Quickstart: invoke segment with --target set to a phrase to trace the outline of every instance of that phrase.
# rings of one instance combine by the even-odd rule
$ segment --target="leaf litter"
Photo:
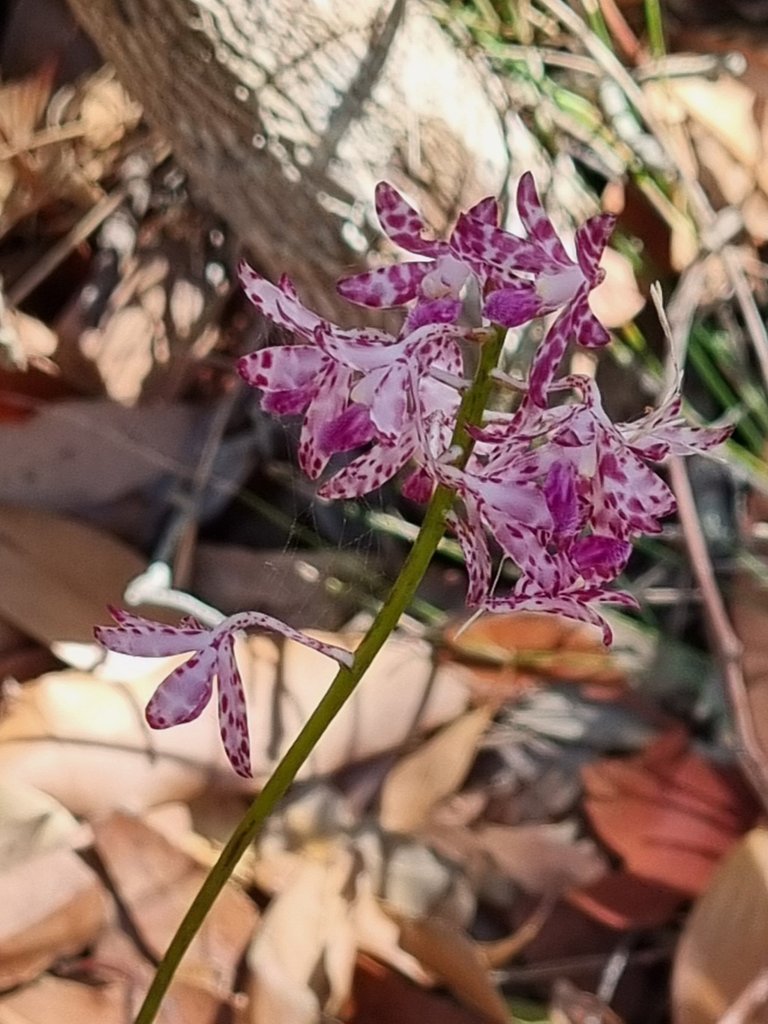
[[[654,982],[641,966],[648,955],[669,959],[663,938],[683,926],[673,965],[672,1018],[676,1024],[709,1024],[752,997],[755,1021],[764,956],[765,838],[754,801],[720,745],[706,747],[663,698],[701,681],[700,664],[662,635],[652,653],[630,625],[610,655],[589,631],[548,617],[489,617],[431,640],[405,635],[396,640],[310,764],[299,789],[241,864],[188,958],[158,1019],[173,1024],[397,1020],[465,1024],[516,1019],[563,1022],[636,1020]],[[230,237],[213,216],[195,208],[139,122],[140,111],[109,70],[99,69],[58,95],[50,66],[0,87],[0,242],[31,241],[21,262],[0,251],[6,298],[0,328],[4,372],[0,376],[0,495],[15,506],[0,513],[0,615],[10,643],[35,644],[70,667],[5,681],[0,726],[0,905],[0,1020],[124,1022],[138,1006],[155,964],[251,790],[228,774],[210,716],[170,733],[148,733],[141,709],[170,664],[97,663],[90,629],[142,569],[179,490],[198,471],[210,400],[232,385],[217,359],[237,351],[247,327],[229,292]],[[739,207],[751,237],[766,239],[766,182],[750,90],[733,81],[691,78],[644,87],[669,124],[680,164],[711,177],[727,202]],[[244,674],[252,695],[261,780],[327,683],[307,652],[255,637],[243,648]],[[291,594],[290,575],[311,551],[235,549],[227,540],[232,562],[215,577],[219,553],[202,558],[192,590],[225,611],[248,603],[239,584],[279,600],[261,575],[272,564],[307,625],[341,630],[343,615],[315,589]],[[611,249],[602,315],[619,327],[643,308],[644,288],[627,257]],[[759,609],[751,601],[742,622],[754,709],[762,707]],[[274,440],[240,413],[237,428],[250,458],[273,459]],[[341,573],[317,562],[351,611],[364,568]],[[681,218],[671,242],[672,263],[684,268],[697,256]],[[236,490],[252,463],[244,459],[233,472],[218,465],[213,483]],[[622,948],[629,999],[605,984]],[[712,295],[722,298],[724,285],[707,256]],[[205,555],[194,521],[184,543]]]

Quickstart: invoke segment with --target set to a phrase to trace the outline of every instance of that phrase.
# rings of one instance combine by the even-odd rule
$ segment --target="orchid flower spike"
[[[328,656],[349,668],[354,657],[349,651],[322,642],[292,628],[270,616],[254,612],[245,612],[228,617],[214,628],[205,628],[193,620],[186,619],[174,626],[137,616],[120,609],[109,608],[116,625],[95,627],[95,637],[103,646],[114,652],[142,657],[162,657],[189,653],[190,657],[167,676],[150,699],[145,712],[148,724],[153,728],[162,729],[191,721],[199,716],[212,698],[214,676],[218,682],[218,708],[220,731],[227,756],[238,775],[251,778],[250,746],[245,693],[234,653],[234,639],[237,632],[254,628],[279,634]]]

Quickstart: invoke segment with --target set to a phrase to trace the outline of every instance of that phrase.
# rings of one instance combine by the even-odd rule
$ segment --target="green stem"
[[[158,968],[134,1024],[152,1024],[180,963],[210,909],[240,860],[282,798],[325,731],[349,698],[411,601],[445,530],[445,516],[452,506],[454,496],[452,491],[441,485],[436,490],[429,505],[419,534],[387,599],[358,648],[351,668],[342,667],[315,709],[234,831],[183,919]],[[479,424],[491,389],[490,371],[496,366],[503,341],[503,331],[499,330],[483,346],[474,382],[464,395],[459,409],[454,439],[463,452],[457,463],[462,467],[470,453],[472,443],[466,430],[467,424]]]

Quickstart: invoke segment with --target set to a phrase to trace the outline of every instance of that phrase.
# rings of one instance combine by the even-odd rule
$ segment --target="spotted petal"
[[[552,262],[560,266],[567,267],[573,263],[568,255],[540,201],[532,172],[525,172],[520,179],[517,194],[517,207],[522,222],[528,233],[529,237],[539,244]]]
[[[177,627],[136,616],[121,609],[110,608],[110,613],[117,624],[116,626],[96,626],[94,632],[97,641],[113,652],[137,656],[162,657],[187,653],[200,649],[207,641],[207,631],[193,627]]]
[[[593,283],[598,275],[600,261],[609,238],[615,226],[616,217],[610,214],[601,214],[589,219],[576,230],[575,243],[578,261],[585,275]]]
[[[382,181],[376,186],[375,201],[378,218],[384,232],[393,242],[410,252],[433,256],[436,251],[443,247],[444,243],[427,240],[422,236],[426,226],[419,214],[391,184]]]
[[[304,307],[295,296],[295,291],[290,281],[284,280],[281,287],[277,287],[255,271],[246,262],[241,261],[238,268],[239,277],[247,296],[260,312],[271,321],[287,330],[297,334],[306,340],[312,340],[317,327],[323,324],[322,318]]]
[[[246,700],[240,673],[235,659],[234,640],[232,633],[228,633],[215,643],[218,650],[217,666],[218,684],[218,711],[220,731],[225,751],[235,771],[242,777],[251,778],[252,774]]]
[[[213,680],[216,669],[216,651],[209,646],[196,653],[186,662],[175,669],[159,686],[147,705],[145,713],[148,724],[153,728],[162,729],[188,722],[198,717],[212,696]]]
[[[417,296],[420,283],[433,267],[432,263],[424,261],[402,263],[381,267],[337,281],[337,289],[343,297],[357,304],[375,308],[388,308],[406,304]]]

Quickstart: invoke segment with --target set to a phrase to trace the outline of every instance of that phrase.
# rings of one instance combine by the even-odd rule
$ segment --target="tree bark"
[[[73,11],[131,93],[143,104],[147,120],[166,136],[198,195],[234,229],[267,275],[290,274],[308,303],[327,315],[339,315],[341,306],[331,289],[336,277],[363,262],[374,233],[370,205],[376,180],[386,176],[422,205],[435,229],[442,229],[461,207],[505,186],[509,162],[502,116],[488,95],[493,83],[458,49],[431,17],[423,0],[69,0]]]

